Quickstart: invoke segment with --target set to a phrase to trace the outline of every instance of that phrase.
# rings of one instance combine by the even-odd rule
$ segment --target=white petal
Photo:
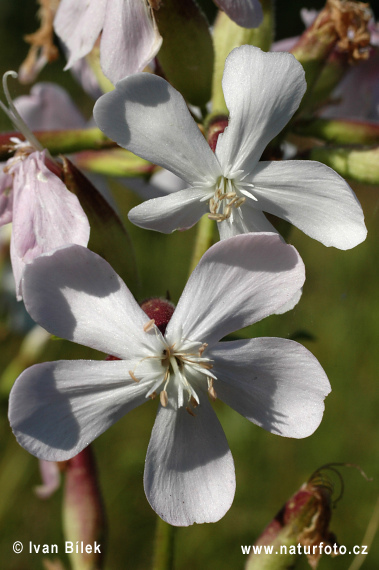
[[[99,128],[121,146],[146,159],[171,171],[191,185],[196,182],[216,178],[221,174],[218,162],[189,112],[183,97],[162,78],[148,73],[141,73],[126,78],[117,83],[115,90],[102,96],[96,103],[94,109],[94,117]]]
[[[292,298],[304,282],[304,265],[297,252],[293,247],[285,244],[277,234],[256,233],[236,236],[217,243],[207,251],[190,277],[167,328],[166,335],[170,342],[175,342],[178,337],[204,342],[211,344],[228,334],[262,319],[271,314]]]
[[[228,16],[241,27],[250,28],[258,27],[262,21],[263,17],[262,7],[259,0],[214,0],[221,10],[225,11]]]
[[[290,222],[295,225],[311,237],[318,240],[326,246],[332,246],[345,250],[356,246],[365,239],[367,232],[364,222],[363,212],[356,196],[345,180],[330,168],[320,163],[312,161],[259,162],[253,176],[254,188],[254,194],[259,200],[255,203],[259,209],[269,212]]]
[[[217,224],[221,241],[233,236],[245,233],[258,232],[268,232],[277,233],[277,231],[271,223],[267,219],[264,214],[250,205],[250,200],[247,200],[239,210],[233,210],[233,216]]]
[[[147,229],[154,230],[165,233],[170,233],[178,229],[187,229],[191,227],[208,211],[208,207],[205,201],[199,201],[208,193],[204,189],[188,188],[162,197],[149,200],[142,203],[131,210],[128,215],[129,220],[136,225]]]
[[[154,20],[149,3],[144,0],[110,0],[105,15],[105,21],[101,38],[100,59],[103,72],[114,84],[126,76],[143,70],[159,51],[162,40]]]
[[[248,340],[220,343],[210,351],[209,356],[214,359],[214,371],[217,377],[214,387],[219,398],[251,421],[271,432],[287,437],[302,438],[311,435],[321,422],[324,410],[324,399],[330,391],[330,385],[325,373],[316,358],[300,344],[289,340],[274,338],[260,338]]]
[[[145,401],[146,383],[136,383],[130,377],[128,370],[132,365],[127,361],[58,361],[34,365],[22,373],[11,390],[9,406],[9,418],[11,426],[19,443],[32,454],[42,459],[53,461],[61,461],[73,457],[129,411]]]
[[[82,0],[62,0],[58,8],[54,21],[54,29],[69,53],[69,59],[65,69],[70,68],[76,61],[89,53],[92,49],[102,29],[104,21],[107,4],[107,0],[98,0],[94,1]]]
[[[136,358],[140,355],[145,356],[150,347],[161,347],[154,331],[144,332],[142,327],[150,320],[140,308],[124,283],[107,262],[98,255],[83,247],[77,246],[70,246],[39,257],[25,267],[22,287],[25,305],[32,318],[51,333],[58,336],[118,357]]]
[[[267,144],[283,129],[298,107],[306,89],[306,85],[303,68],[293,55],[286,53],[264,53],[259,48],[244,45],[233,50],[226,60],[222,84],[226,103],[230,113],[229,124],[224,133],[219,136],[216,148],[216,155],[223,167],[224,173],[230,169],[234,171],[241,169],[247,173],[251,172]]]
[[[194,412],[195,416],[190,415],[185,408],[174,409],[174,401],[170,400],[167,407],[159,409],[147,453],[144,477],[144,485],[147,498],[152,507],[162,519],[174,526],[187,526],[194,523],[215,522],[221,519],[231,506],[235,491],[235,477],[233,459],[221,426],[205,395]]]

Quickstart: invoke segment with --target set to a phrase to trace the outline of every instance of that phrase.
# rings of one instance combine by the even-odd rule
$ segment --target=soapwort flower
[[[125,76],[142,70],[158,52],[162,42],[148,0],[61,0],[54,21],[54,28],[69,55],[67,64],[65,69],[69,69],[80,59],[87,55],[93,48],[101,32],[100,47],[100,62],[104,74],[114,83]]]
[[[296,250],[283,242],[276,233],[240,235],[217,243],[206,252],[189,279],[164,334],[139,306],[123,282],[106,261],[87,249],[77,245],[68,246],[41,256],[26,266],[23,279],[24,302],[32,318],[51,333],[109,354],[121,360],[60,361],[37,364],[24,371],[16,381],[10,395],[9,416],[12,428],[20,444],[36,457],[52,461],[65,460],[74,456],[129,411],[151,398],[158,398],[159,406],[147,453],[144,477],[145,493],[153,509],[168,523],[179,526],[219,520],[231,506],[236,488],[233,460],[224,433],[208,400],[219,398],[251,421],[273,433],[288,437],[303,438],[314,432],[323,417],[323,401],[330,389],[328,380],[320,365],[310,352],[296,342],[277,338],[260,338],[219,342],[226,335],[270,315],[292,298],[304,283],[304,266]]]
[[[187,189],[143,203],[130,211],[129,218],[136,225],[166,233],[191,227],[208,211],[210,218],[216,220],[222,239],[241,233],[256,231],[276,231],[262,212],[267,212],[285,219],[325,245],[346,249],[352,248],[365,239],[366,231],[362,210],[354,193],[346,182],[330,168],[318,162],[293,160],[268,162],[259,160],[265,147],[284,127],[298,107],[306,88],[303,68],[292,55],[285,53],[266,53],[252,46],[242,46],[232,51],[226,61],[223,79],[223,91],[230,114],[228,126],[218,138],[214,155],[191,116],[181,95],[162,78],[149,74],[136,74],[119,82],[115,90],[101,97],[95,105],[94,116],[99,127],[121,146],[144,158],[169,170],[187,182]]]
[[[69,191],[59,176],[59,169],[47,152],[40,144],[21,117],[10,97],[7,82],[8,75],[17,76],[14,72],[7,72],[3,79],[3,86],[9,109],[0,101],[0,106],[14,124],[15,128],[26,138],[25,142],[13,137],[15,155],[7,161],[0,173],[0,226],[12,221],[12,234],[10,248],[12,267],[16,285],[16,294],[18,299],[22,299],[21,282],[22,271],[26,263],[43,253],[66,244],[76,243],[84,246],[88,244],[90,229],[88,220],[76,196]],[[31,97],[28,105],[24,99],[20,105],[33,122],[36,120],[36,101]],[[42,128],[46,128],[46,124],[51,122],[49,115],[49,107],[45,106],[44,111],[40,118]],[[50,88],[36,90],[34,95],[37,99]],[[61,93],[60,102],[64,102],[64,97]],[[62,117],[66,113],[62,105]]]

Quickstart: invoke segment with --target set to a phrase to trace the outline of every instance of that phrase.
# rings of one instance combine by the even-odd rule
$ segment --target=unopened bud
[[[228,118],[226,115],[218,114],[214,116],[211,116],[207,126],[207,140],[210,147],[213,152],[215,152],[217,142],[219,135],[223,133],[225,129],[228,125]]]
[[[150,319],[154,320],[154,323],[161,332],[164,335],[167,326],[175,310],[175,306],[169,301],[165,299],[157,298],[151,298],[144,301],[141,305],[142,310],[145,312]]]
[[[285,504],[265,529],[254,545],[273,545],[273,551],[280,553],[280,558],[265,553],[264,547],[260,553],[253,550],[248,559],[245,570],[278,569],[285,569],[293,565],[296,559],[302,552],[306,554],[310,565],[315,568],[323,550],[319,548],[319,544],[328,545],[331,549],[331,553],[335,553],[336,540],[334,534],[329,531],[329,524],[331,517],[331,513],[333,486],[331,481],[325,475],[321,476],[317,471]],[[301,548],[300,552],[298,544]]]
[[[104,538],[105,534],[105,515],[100,491],[98,483],[95,461],[91,448],[87,447],[76,456],[67,461],[65,471],[65,480],[63,504],[63,520],[65,541],[74,545],[72,549],[68,551],[73,570],[95,570],[101,569],[105,546]]]

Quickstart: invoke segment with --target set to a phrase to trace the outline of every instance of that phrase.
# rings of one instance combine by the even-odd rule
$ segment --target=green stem
[[[207,215],[204,215],[198,223],[196,239],[193,252],[190,268],[190,275],[197,265],[199,261],[206,251],[210,248],[214,241],[213,237],[214,227],[214,222],[209,219]]]
[[[315,137],[336,144],[341,144],[345,145],[352,144],[362,144],[366,145],[379,144],[379,125],[372,123],[363,121],[351,120],[325,119],[321,118],[309,121],[300,121],[294,124],[293,132],[300,135]]]
[[[154,553],[152,570],[173,570],[174,554],[174,541],[176,528],[163,521],[160,517],[157,517],[157,521],[154,546]]]
[[[95,150],[116,147],[117,145],[107,137],[97,128],[81,129],[47,131],[37,131],[33,133],[41,145],[48,150],[53,155],[75,153],[84,150]],[[0,135],[0,160],[7,160],[14,154],[14,146],[10,139],[12,137],[25,138],[19,133],[9,133]]]
[[[348,148],[350,147],[343,148],[323,147],[321,148],[315,147],[309,151],[307,158],[321,162],[332,168],[342,176],[346,178],[368,184],[379,185],[379,147],[362,149]]]

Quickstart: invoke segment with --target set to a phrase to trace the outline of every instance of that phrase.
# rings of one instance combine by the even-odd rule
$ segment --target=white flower
[[[10,423],[20,444],[35,456],[52,461],[65,460],[74,456],[125,414],[151,397],[159,395],[160,403],[147,454],[144,478],[145,493],[153,509],[170,524],[182,526],[219,520],[231,506],[236,488],[233,460],[223,431],[208,400],[218,397],[251,421],[276,434],[299,438],[309,436],[321,422],[324,406],[323,401],[330,389],[329,382],[317,360],[302,346],[292,341],[276,338],[261,338],[224,342],[218,341],[226,335],[271,314],[293,297],[304,282],[304,266],[295,249],[284,243],[277,234],[246,234],[220,242],[208,250],[191,276],[163,335],[139,306],[121,279],[103,259],[81,246],[73,245],[42,256],[26,266],[23,281],[24,302],[32,317],[52,334],[86,345],[121,359],[116,361],[61,361],[38,364],[24,371],[16,381],[10,396],[9,413]]]
[[[101,97],[95,105],[94,116],[99,127],[121,146],[173,172],[187,183],[187,189],[143,203],[130,211],[129,218],[136,225],[166,233],[191,227],[208,211],[217,220],[221,239],[237,234],[256,231],[276,231],[264,215],[263,211],[285,219],[325,245],[346,249],[352,248],[365,239],[366,231],[362,210],[354,193],[345,181],[331,169],[317,162],[292,160],[269,162],[259,160],[265,147],[284,127],[298,107],[306,88],[303,68],[290,53],[265,53],[251,45],[234,49],[226,60],[223,82],[223,90],[230,115],[228,128],[218,138],[214,155],[191,116],[181,95],[164,80],[151,74],[136,74],[119,82],[114,91]]]
[[[91,51],[100,35],[100,61],[103,72],[113,83],[131,73],[142,70],[158,52],[162,42],[151,9],[147,0],[61,0],[54,22],[54,29],[68,51],[69,57],[66,69],[71,68],[79,59],[84,57]]]

